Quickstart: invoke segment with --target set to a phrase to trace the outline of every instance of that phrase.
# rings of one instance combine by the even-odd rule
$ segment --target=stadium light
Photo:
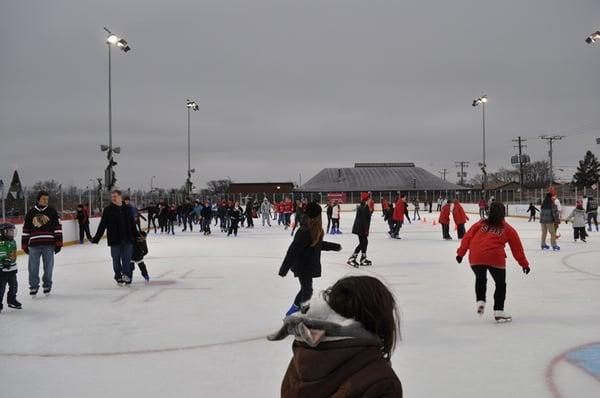
[[[595,43],[598,41],[600,41],[600,31],[596,31],[586,38],[586,43],[591,44]]]
[[[195,169],[191,169],[191,144],[190,121],[190,116],[191,110],[198,111],[199,109],[198,103],[192,100],[188,99],[186,101],[188,125],[188,148],[187,146],[188,152],[188,161],[186,185],[187,195],[189,196],[191,192],[192,188],[191,178],[191,174],[195,172]]]

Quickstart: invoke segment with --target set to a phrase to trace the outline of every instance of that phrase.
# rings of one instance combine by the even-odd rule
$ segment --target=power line
[[[565,135],[555,135],[553,136],[543,135],[539,137],[539,138],[548,142],[549,146],[549,151],[548,153],[550,165],[550,184],[553,184],[554,180],[553,163],[553,142],[555,141],[559,141],[566,137]]]
[[[441,179],[442,177],[445,182],[446,180],[446,174],[448,173],[448,169],[444,168],[442,171],[438,171],[438,174],[439,172]]]
[[[459,161],[455,161],[455,166],[456,168],[460,168],[460,172],[457,172],[459,179],[460,177],[459,184],[459,185],[463,186],[464,184],[464,177],[466,177],[466,172],[464,172],[464,169],[469,167],[469,161],[465,161],[461,160]]]
[[[522,198],[524,187],[524,172],[523,167],[524,163],[529,163],[529,157],[524,157],[521,150],[527,146],[522,143],[528,141],[519,136],[516,140],[512,140],[512,142],[517,142],[516,148],[518,148],[518,156],[517,160],[519,165],[520,181],[520,198],[522,202]],[[513,163],[515,162],[510,162]]]

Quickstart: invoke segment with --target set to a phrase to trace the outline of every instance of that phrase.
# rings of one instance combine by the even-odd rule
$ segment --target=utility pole
[[[466,177],[466,172],[465,174],[464,169],[469,167],[469,161],[465,161],[461,160],[462,161],[455,161],[455,166],[456,168],[460,168],[460,172],[457,173],[459,178],[460,178],[459,183],[459,185],[464,186],[464,177]]]
[[[515,160],[518,160],[520,175],[520,201],[524,200],[523,199],[524,181],[524,171],[523,167],[524,163],[529,163],[529,158],[527,155],[523,155],[522,149],[528,147],[522,143],[528,140],[522,139],[520,135],[516,140],[511,141],[518,143],[513,147],[518,148],[518,158]]]
[[[555,135],[553,136],[543,135],[539,138],[548,142],[549,146],[549,151],[548,153],[550,165],[550,184],[551,186],[554,182],[553,161],[553,142],[555,141],[559,141],[566,137],[567,136],[561,135]]]
[[[446,181],[446,174],[448,173],[448,169],[444,168],[442,171],[438,171],[438,174],[439,172],[441,178],[445,181]]]

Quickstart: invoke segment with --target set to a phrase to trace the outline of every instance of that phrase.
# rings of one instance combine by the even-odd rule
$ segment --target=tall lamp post
[[[482,146],[483,150],[482,156],[483,155],[482,163],[480,164],[483,175],[482,189],[484,190],[487,185],[486,156],[486,149],[485,116],[485,105],[488,101],[487,94],[477,98],[473,100],[472,106],[476,107],[480,105],[482,106],[482,117],[483,121],[482,125],[483,137],[483,142]]]
[[[113,147],[112,136],[112,92],[111,59],[111,53],[112,47],[116,47],[120,49],[125,53],[131,50],[131,49],[126,40],[120,38],[104,27],[104,29],[108,35],[106,42],[108,49],[108,116],[109,138],[108,145],[101,145],[101,152],[107,152],[108,165],[105,171],[105,186],[107,190],[111,190],[114,186],[116,181],[115,174],[112,168],[117,164],[113,158],[113,153],[118,154],[120,153],[120,147]]]
[[[192,189],[191,174],[195,172],[195,169],[191,169],[191,144],[190,121],[190,117],[191,111],[199,111],[199,106],[195,101],[187,99],[186,103],[187,111],[187,134],[188,142],[187,140],[188,160],[187,171],[186,188],[187,196],[189,197]]]

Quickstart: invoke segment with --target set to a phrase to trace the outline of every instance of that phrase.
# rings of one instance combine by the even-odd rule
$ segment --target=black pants
[[[328,215],[327,218],[328,222],[327,220],[327,232],[329,232],[331,225],[332,220],[331,216]]]
[[[464,224],[460,224],[458,225],[457,226],[457,234],[459,239],[462,239],[464,237],[465,233],[465,226]]]
[[[234,233],[234,236],[237,236],[238,228],[238,220],[231,220],[231,223],[228,232],[228,236]]]
[[[137,264],[138,268],[139,268],[141,273],[144,278],[146,278],[148,277],[148,273],[147,268],[143,260],[139,262],[132,260],[131,262],[132,274],[135,269],[135,265]]]
[[[359,254],[357,253],[362,252],[366,256],[368,244],[368,236],[366,235],[358,235],[359,243],[357,247],[355,249],[354,254]]]
[[[442,225],[442,229],[443,239],[451,239],[451,236],[449,232],[450,228],[449,224],[440,224]]]
[[[253,218],[252,213],[249,213],[246,215],[247,219],[247,227],[254,227]]]
[[[156,217],[154,216],[149,216],[148,219],[148,232],[150,232],[152,226],[154,227],[154,231],[155,233],[157,232]]]
[[[299,278],[300,286],[300,290],[296,296],[294,302],[295,305],[299,307],[304,303],[310,300],[313,294],[313,290],[312,277],[308,276],[300,276]]]
[[[2,304],[4,296],[5,288],[8,283],[7,303],[13,303],[16,299],[17,291],[18,287],[17,274],[17,270],[6,272],[0,271],[0,309],[2,308]]]
[[[575,227],[573,228],[574,232],[574,239],[576,240],[582,238],[580,239],[585,240],[588,235],[585,229],[585,227]]]
[[[496,287],[494,295],[494,310],[499,311],[504,310],[504,304],[506,296],[506,270],[485,265],[475,265],[471,267],[476,276],[475,288],[477,301],[486,301],[487,277],[487,271],[489,271],[495,283]]]
[[[399,232],[403,224],[403,221],[394,221],[393,236],[397,237],[399,236]]]
[[[591,229],[592,221],[593,221],[597,231],[598,229],[598,223],[597,219],[598,213],[596,212],[592,212],[588,213],[588,227],[590,231]]]
[[[92,237],[90,232],[89,223],[85,223],[87,224],[79,224],[79,237],[80,243],[83,243],[84,237],[84,236],[87,237],[88,240],[92,240]]]

